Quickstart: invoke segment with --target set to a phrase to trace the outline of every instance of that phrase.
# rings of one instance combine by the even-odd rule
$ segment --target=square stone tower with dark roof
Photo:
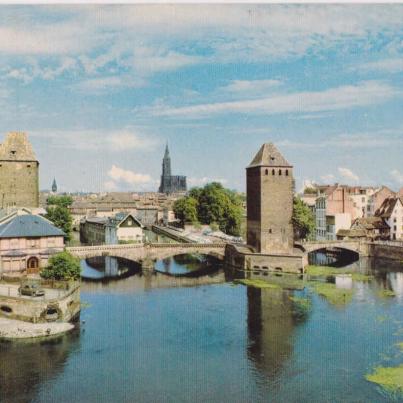
[[[3,144],[0,144],[0,209],[11,207],[39,207],[39,163],[36,158],[31,145],[25,133],[17,132],[10,132],[7,135]]]
[[[253,248],[256,253],[293,253],[293,227],[292,223],[293,203],[293,168],[285,159],[272,143],[264,143],[250,164],[246,169],[247,173],[247,244]]]

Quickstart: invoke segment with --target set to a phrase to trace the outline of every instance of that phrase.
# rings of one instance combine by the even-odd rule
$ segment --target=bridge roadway
[[[111,256],[124,258],[141,263],[144,266],[153,265],[154,261],[182,254],[192,253],[199,253],[209,255],[217,258],[223,260],[225,255],[225,249],[226,243],[223,242],[219,243],[144,243],[130,244],[108,245],[69,247],[65,249],[78,258],[83,259],[100,256]]]

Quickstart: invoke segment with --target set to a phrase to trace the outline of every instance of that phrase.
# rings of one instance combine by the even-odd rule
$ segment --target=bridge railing
[[[224,248],[226,245],[226,243],[179,243],[175,244],[169,243],[152,243],[144,245],[153,248],[171,248],[175,249],[184,248],[212,248],[210,247],[217,248]]]

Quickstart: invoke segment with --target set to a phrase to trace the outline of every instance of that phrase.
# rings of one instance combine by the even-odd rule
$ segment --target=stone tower
[[[15,207],[39,207],[39,163],[36,159],[33,149],[25,133],[17,132],[10,132],[7,135],[3,144],[0,144],[0,208]]]
[[[282,254],[292,253],[293,247],[293,228],[292,224],[293,202],[293,175],[291,166],[272,143],[265,143],[260,149],[246,170],[247,170],[247,244],[252,247],[258,253]]]

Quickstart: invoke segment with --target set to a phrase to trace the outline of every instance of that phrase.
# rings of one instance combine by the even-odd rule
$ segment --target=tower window
[[[268,169],[265,170],[265,175],[268,175]]]
[[[287,171],[286,169],[285,174],[287,177],[289,173],[288,174],[288,170]]]
[[[275,174],[275,170],[273,168],[272,173],[273,177]]]
[[[282,170],[280,168],[279,173],[280,177],[282,174]]]

